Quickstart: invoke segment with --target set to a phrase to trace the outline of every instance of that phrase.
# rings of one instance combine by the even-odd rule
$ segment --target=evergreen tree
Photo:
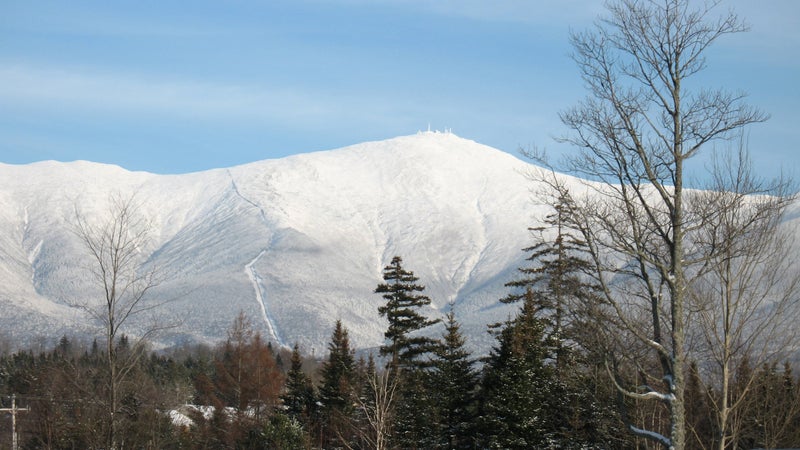
[[[356,377],[354,353],[350,348],[348,332],[342,324],[341,320],[337,320],[329,345],[329,355],[322,367],[321,372],[322,377],[319,395],[322,411],[323,429],[322,438],[324,447],[343,445],[351,438],[352,424],[354,420],[354,409],[356,390],[354,383]]]
[[[493,448],[551,448],[574,449],[625,448],[628,443],[619,439],[623,432],[618,428],[619,417],[609,405],[613,403],[613,396],[598,388],[598,380],[592,366],[585,364],[581,358],[568,358],[557,366],[556,357],[563,348],[556,335],[548,331],[550,322],[540,317],[541,311],[535,293],[529,289],[526,293],[521,310],[516,318],[507,322],[497,334],[498,346],[493,349],[485,367],[481,394],[479,428],[479,440],[482,447]]]
[[[582,340],[584,328],[568,330],[570,323],[567,317],[569,311],[573,315],[594,310],[597,302],[598,287],[588,281],[585,275],[592,267],[587,257],[587,244],[571,228],[574,204],[567,192],[562,192],[553,204],[554,212],[546,216],[543,227],[530,228],[530,231],[539,234],[538,243],[522,250],[531,254],[525,259],[530,262],[530,266],[519,268],[523,278],[507,283],[509,287],[521,288],[522,292],[514,291],[500,301],[507,303],[516,302],[524,298],[527,288],[536,292],[536,313],[547,321],[548,329],[553,336],[557,346],[555,357],[559,368],[569,352],[562,344],[568,340],[578,341],[589,346],[593,344],[594,336]],[[543,236],[548,230],[555,233],[554,240],[550,241]]]
[[[429,386],[427,369],[430,363],[426,357],[438,348],[437,340],[419,335],[419,331],[440,321],[427,319],[418,310],[431,304],[431,299],[421,294],[425,287],[417,283],[418,278],[402,267],[402,259],[396,255],[383,272],[384,283],[378,285],[375,292],[382,294],[387,303],[377,310],[388,319],[389,325],[384,335],[387,342],[380,349],[380,355],[391,357],[388,370],[399,379],[398,396],[395,410],[394,439],[397,446],[411,449],[432,447],[435,434],[433,412],[430,401],[432,397]]]
[[[536,308],[533,293],[528,289],[519,316],[506,323],[497,336],[499,346],[493,349],[485,368],[480,413],[481,447],[503,449],[549,448],[555,440],[555,430],[560,424],[555,423],[561,415],[554,410],[554,405],[548,402],[559,402],[558,393],[554,388],[557,382],[553,367],[545,362],[553,356],[554,345],[546,330],[546,322],[536,316]]]
[[[426,337],[413,334],[440,321],[430,320],[418,312],[420,308],[430,305],[431,301],[428,297],[418,293],[426,289],[421,285],[415,283],[419,280],[413,273],[402,268],[402,258],[396,255],[388,266],[384,268],[383,277],[386,283],[379,284],[374,292],[382,294],[387,303],[378,308],[380,315],[388,318],[389,326],[384,335],[388,342],[380,348],[380,355],[385,356],[391,356],[393,363],[398,365],[402,368],[414,368],[424,366],[425,362],[420,358],[424,354],[433,351],[436,346],[436,340]]]
[[[294,418],[281,413],[276,413],[271,416],[261,429],[251,433],[237,448],[246,449],[269,449],[292,450],[304,450],[310,448],[308,437],[304,431],[302,425]]]
[[[430,386],[433,394],[432,403],[436,413],[436,447],[447,449],[466,449],[475,447],[472,434],[474,421],[476,417],[476,405],[477,374],[473,368],[473,361],[465,347],[465,340],[460,331],[460,327],[452,311],[447,315],[446,330],[442,344],[435,353],[430,374]]]
[[[290,368],[287,374],[285,393],[282,397],[283,402],[286,413],[289,417],[297,421],[308,429],[311,424],[311,419],[315,409],[316,399],[313,387],[311,381],[302,368],[302,359],[299,349],[298,344],[295,344],[291,355]]]
[[[787,361],[784,364],[783,383],[784,391],[783,404],[786,409],[787,425],[787,431],[782,441],[784,447],[800,447],[800,386],[798,386],[798,380],[794,377],[791,364]]]
[[[528,266],[519,268],[522,277],[506,284],[515,289],[500,301],[504,303],[524,302],[520,315],[498,334],[500,346],[494,354],[494,367],[488,366],[484,387],[491,393],[491,383],[518,383],[534,372],[546,377],[537,381],[550,397],[541,399],[548,420],[540,419],[539,440],[545,436],[549,443],[542,441],[536,445],[558,445],[564,448],[596,447],[617,448],[625,444],[617,440],[619,415],[610,407],[614,399],[607,391],[597,388],[597,365],[603,362],[602,306],[598,294],[600,290],[589,274],[591,266],[587,244],[576,230],[575,205],[567,190],[560,190],[552,202],[553,212],[545,217],[544,226],[529,229],[538,236],[535,244],[522,250],[528,253]],[[528,344],[517,347],[523,352],[510,352],[503,347],[518,339],[528,339]],[[519,393],[521,401],[536,401],[532,397]]]
[[[709,443],[713,442],[714,436],[713,426],[711,419],[713,416],[708,404],[707,398],[708,394],[700,377],[698,367],[696,361],[691,361],[689,368],[685,395],[686,401],[686,411],[688,438],[686,443],[687,449],[694,449],[699,450],[704,448]]]
[[[800,440],[797,432],[798,418],[800,406],[798,397],[794,392],[794,383],[792,378],[790,365],[786,364],[783,370],[779,370],[777,364],[764,364],[757,373],[754,381],[755,385],[755,394],[744,413],[745,425],[742,435],[744,444],[749,448],[797,448],[800,444]]]

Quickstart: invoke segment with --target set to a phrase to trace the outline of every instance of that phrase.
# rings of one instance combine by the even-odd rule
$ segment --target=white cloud
[[[591,22],[598,14],[604,10],[602,1],[592,0],[548,0],[542,1],[520,0],[438,0],[434,1],[426,0],[335,0],[341,4],[375,7],[381,5],[395,7],[447,16],[460,17],[483,21],[519,22],[534,25],[570,24],[574,26],[582,26]],[[329,0],[309,0],[313,2],[329,2]]]
[[[331,113],[329,107],[310,95],[287,88],[277,88],[180,80],[80,71],[61,68],[47,68],[0,64],[0,98],[5,103],[19,106],[85,112],[106,112],[126,114],[150,114],[197,119],[264,120],[275,121],[317,117]]]
[[[58,116],[85,115],[113,121],[123,119],[172,121],[177,120],[199,121],[202,126],[240,126],[251,129],[264,126],[272,128],[279,127],[296,132],[348,129],[354,124],[367,129],[383,130],[411,124],[418,125],[419,103],[409,99],[407,93],[366,93],[352,90],[333,93],[315,88],[214,83],[205,81],[167,79],[162,77],[140,76],[63,68],[4,64],[0,61],[0,104],[4,105],[4,114],[14,114],[15,109]],[[432,108],[442,109],[441,105]]]

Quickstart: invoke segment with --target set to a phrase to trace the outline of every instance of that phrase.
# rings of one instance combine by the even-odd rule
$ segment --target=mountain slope
[[[381,280],[381,269],[395,255],[402,255],[407,268],[416,272],[434,303],[428,314],[440,317],[452,303],[475,347],[486,349],[490,343],[485,324],[507,318],[512,308],[497,303],[524,256],[520,249],[530,244],[527,228],[537,223],[544,212],[531,201],[530,166],[505,153],[450,134],[422,133],[415,135],[199,173],[168,176],[126,171],[118,167],[84,162],[64,163],[46,162],[22,166],[0,165],[0,325],[17,339],[29,339],[42,334],[56,339],[62,333],[91,333],[93,325],[72,303],[97,296],[84,268],[90,262],[70,228],[76,209],[92,221],[106,214],[108,194],[135,195],[141,212],[152,225],[151,248],[143,249],[165,278],[154,293],[157,299],[170,301],[157,312],[160,321],[179,324],[158,336],[162,343],[221,340],[238,311],[245,312],[264,335],[285,346],[298,341],[304,348],[322,353],[334,322],[339,318],[349,328],[355,347],[380,346],[385,323],[376,312],[382,299],[372,291]],[[148,323],[151,318],[142,317],[129,332]]]

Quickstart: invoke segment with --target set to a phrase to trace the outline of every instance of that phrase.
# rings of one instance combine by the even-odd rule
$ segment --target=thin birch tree
[[[741,422],[730,418],[734,415],[747,414],[744,410],[750,400],[757,376],[756,372],[737,372],[738,365],[745,362],[756,367],[773,365],[790,356],[785,353],[798,345],[796,318],[800,316],[800,276],[794,250],[794,231],[784,226],[785,209],[796,197],[789,192],[789,183],[784,179],[765,181],[755,177],[744,147],[740,145],[738,154],[716,157],[711,172],[711,180],[706,190],[697,192],[691,197],[689,209],[702,219],[703,225],[691,234],[695,245],[708,249],[708,258],[689,289],[689,335],[696,344],[691,350],[696,353],[696,359],[710,363],[704,367],[707,389],[714,393],[709,400],[716,424],[715,448],[722,450],[738,444]]]
[[[112,449],[118,448],[122,389],[143,353],[143,346],[147,337],[160,327],[154,325],[137,337],[132,347],[126,351],[119,352],[119,343],[124,328],[134,317],[158,307],[159,303],[151,300],[149,294],[159,281],[155,267],[145,267],[145,250],[149,241],[150,225],[140,213],[133,197],[125,198],[119,195],[110,195],[108,213],[97,221],[83,214],[76,204],[73,230],[87,252],[89,259],[88,271],[100,294],[100,298],[80,302],[75,304],[102,325],[104,331],[105,359],[105,400],[106,418],[105,431],[107,448]]]

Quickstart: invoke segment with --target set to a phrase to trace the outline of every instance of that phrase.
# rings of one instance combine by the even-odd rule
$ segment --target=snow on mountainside
[[[532,183],[525,175],[533,167],[507,154],[448,133],[427,133],[193,174],[165,176],[126,171],[118,167],[85,162],[44,162],[22,166],[0,165],[0,325],[7,335],[21,342],[40,336],[56,339],[62,334],[91,333],[95,326],[70,303],[99,296],[84,270],[90,260],[69,227],[76,208],[90,220],[104,216],[111,191],[126,197],[135,193],[143,215],[153,224],[151,247],[143,250],[166,278],[153,295],[169,302],[157,312],[160,321],[180,324],[157,337],[163,345],[191,341],[217,342],[223,338],[238,311],[245,312],[265,337],[287,346],[297,341],[305,350],[323,354],[334,323],[339,318],[348,328],[355,347],[380,346],[386,323],[376,312],[383,299],[372,291],[381,280],[381,270],[395,254],[403,257],[405,268],[413,270],[434,302],[428,313],[439,318],[453,305],[473,346],[485,351],[491,343],[485,324],[506,319],[514,308],[497,302],[525,256],[520,250],[531,243],[527,227],[538,224],[545,211],[532,203]],[[142,317],[129,333],[152,318]]]

